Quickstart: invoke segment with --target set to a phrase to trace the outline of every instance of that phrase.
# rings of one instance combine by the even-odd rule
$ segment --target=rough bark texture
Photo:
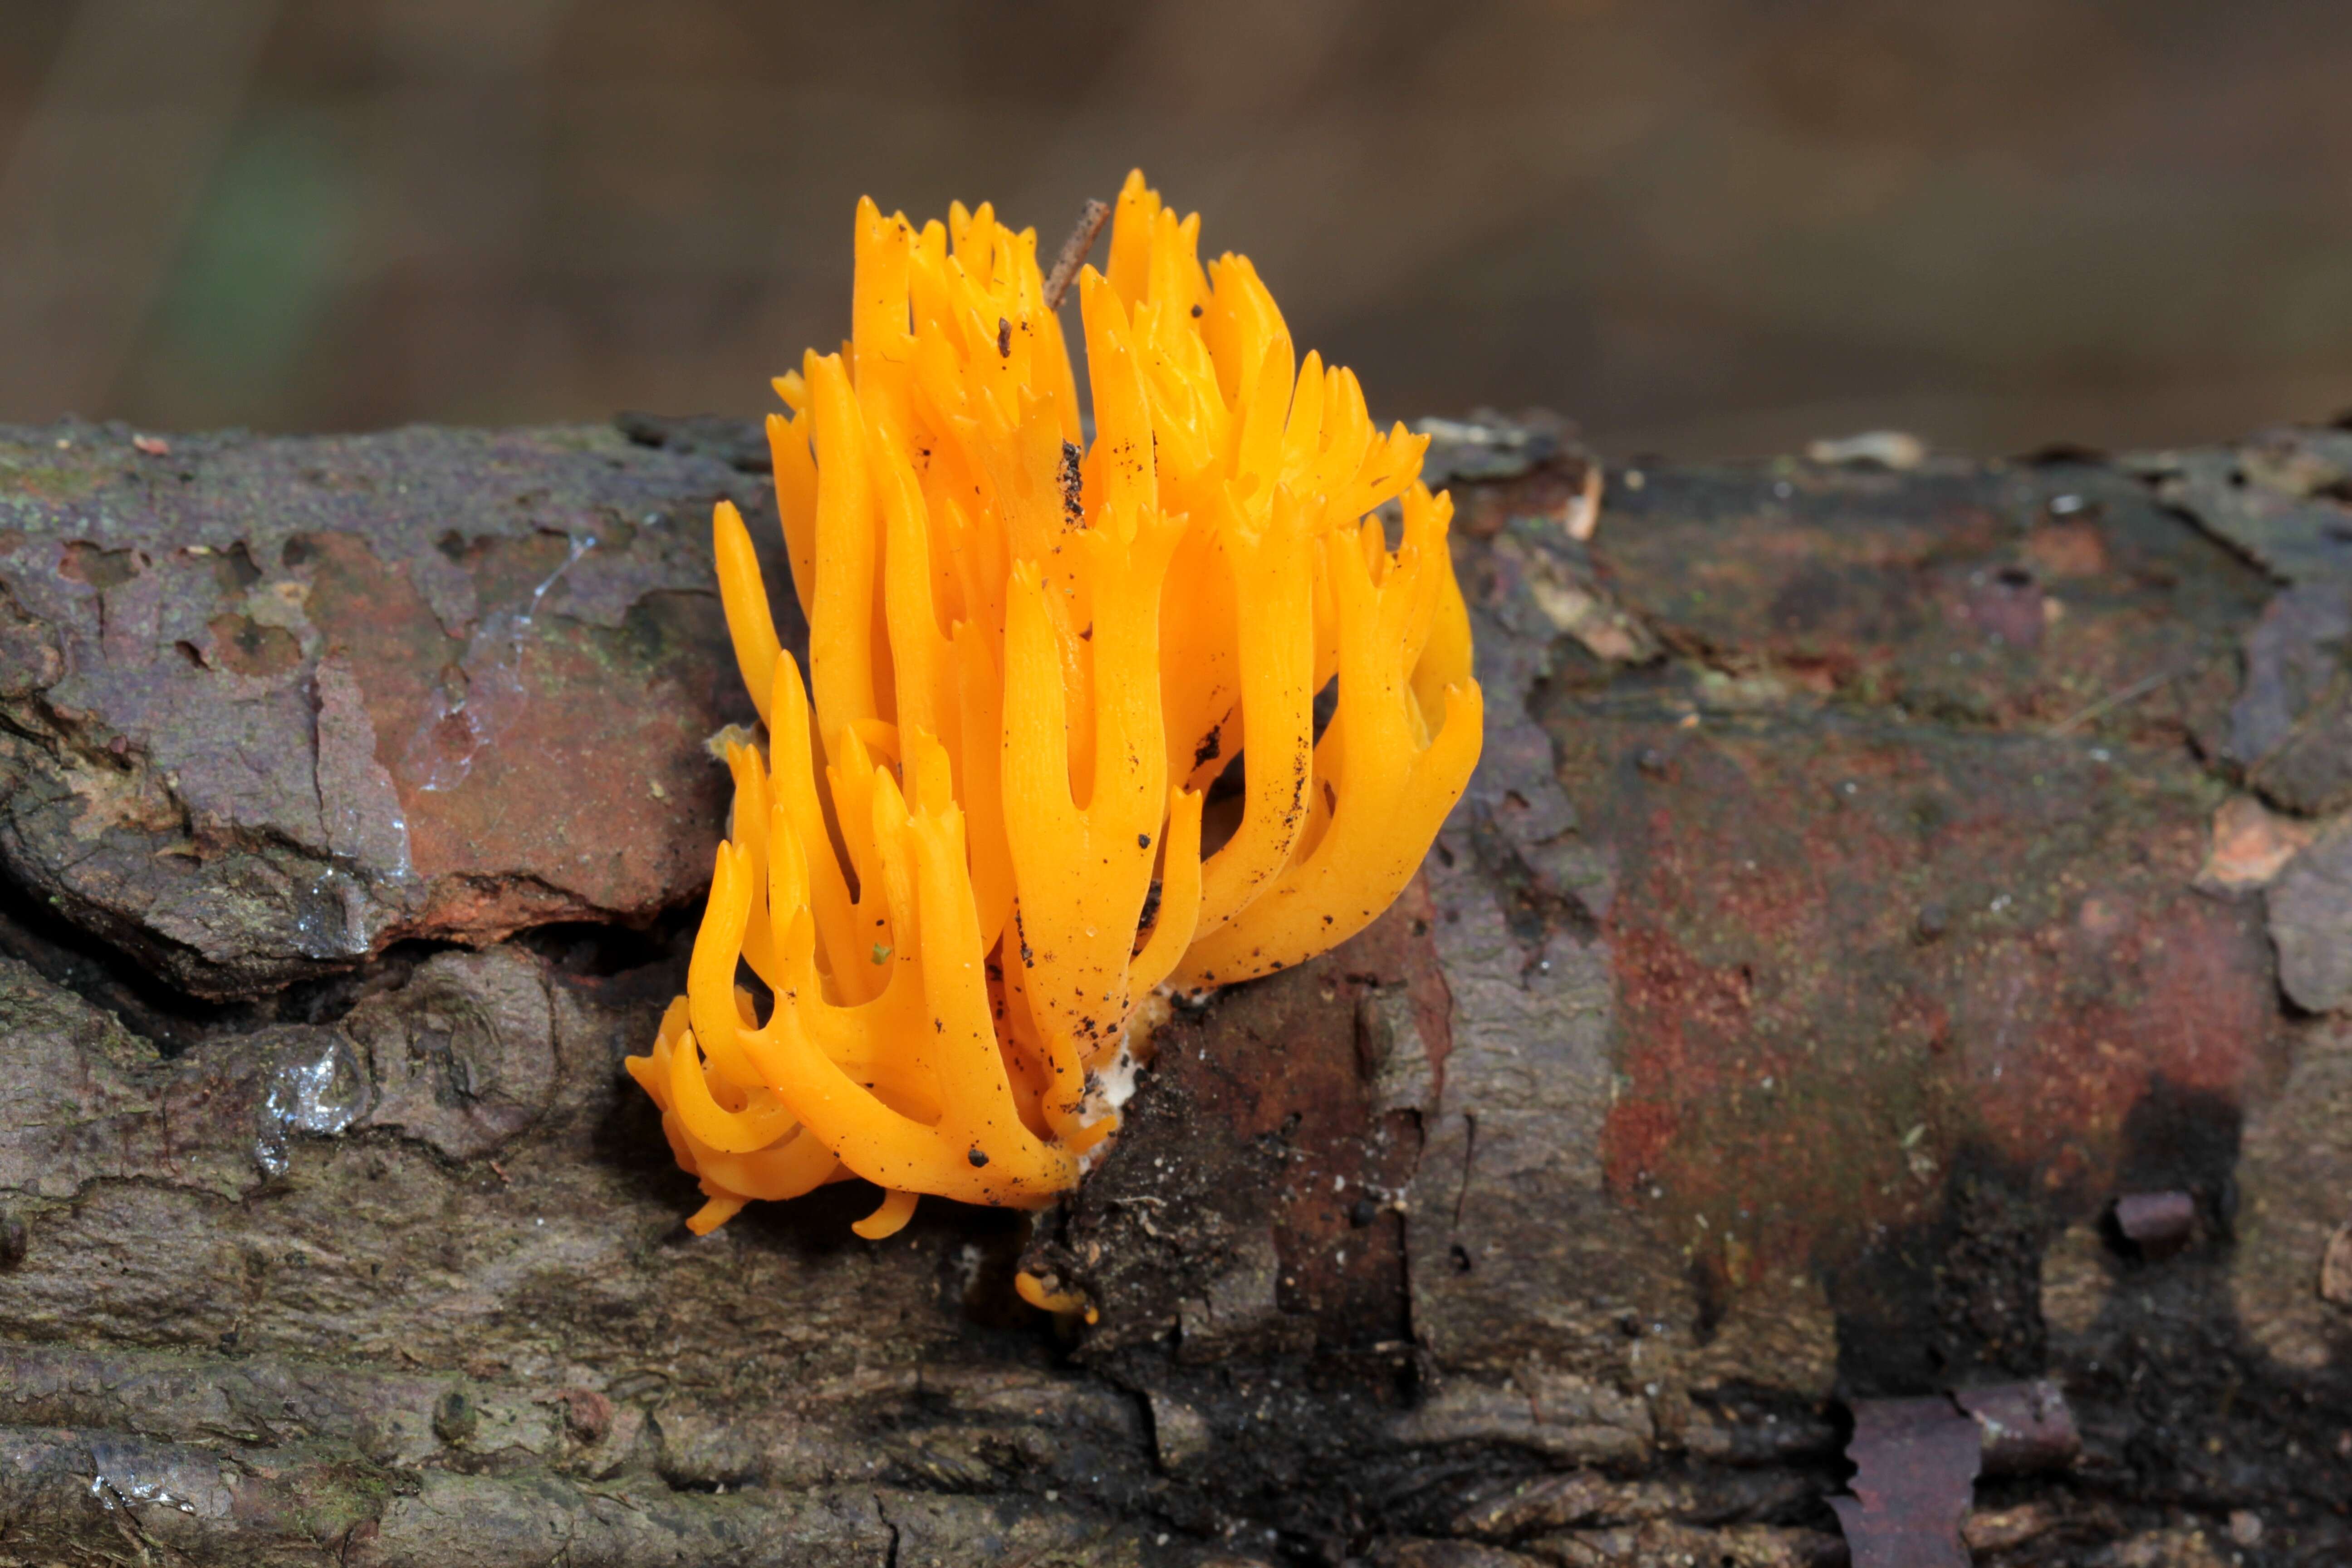
[[[2352,1555],[2352,436],[2313,431],[2159,459],[1616,471],[1596,536],[1580,544],[1581,463],[1524,427],[1457,440],[1457,550],[1491,714],[1486,763],[1413,891],[1374,928],[1329,956],[1177,1016],[1108,1162],[1037,1225],[936,1203],[885,1244],[848,1234],[869,1195],[841,1187],[688,1237],[691,1193],[620,1068],[675,989],[724,798],[700,740],[742,710],[709,574],[709,502],[761,503],[756,444],[729,426],[638,420],[611,430],[175,440],[160,455],[89,426],[0,434],[0,1561],[395,1564],[1363,1563],[1433,1567],[1846,1562],[1843,1498],[1860,1563],[2326,1563]],[[1023,1258],[1087,1290],[1100,1321],[1056,1328],[1009,1290]],[[1982,1466],[1949,1455],[1958,1418],[1984,1432]]]

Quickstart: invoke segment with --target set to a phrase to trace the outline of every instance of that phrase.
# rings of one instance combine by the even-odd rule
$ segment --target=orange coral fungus
[[[780,646],[749,535],[733,507],[716,512],[717,571],[736,652],[768,742],[730,749],[736,799],[688,987],[630,1072],[658,1103],[674,1152],[709,1199],[690,1225],[706,1232],[753,1199],[783,1199],[853,1173],[888,1194],[859,1234],[884,1237],[905,1224],[919,1194],[1034,1208],[1068,1188],[1116,1116],[1088,1098],[1089,1077],[1118,1053],[1138,1004],[1163,985],[1192,990],[1274,972],[1331,947],[1373,921],[1411,878],[1479,755],[1482,711],[1466,616],[1446,548],[1451,503],[1418,481],[1424,438],[1373,426],[1354,375],[1295,351],[1275,301],[1245,258],[1197,259],[1198,216],[1178,217],[1133,174],[1118,197],[1107,271],[1084,270],[1078,288],[1096,438],[1084,446],[1077,388],[1055,315],[1045,304],[1033,231],[1010,232],[986,206],[920,226],[859,204],[851,341],[774,384],[789,411],[768,421],[793,584],[811,626],[809,681]],[[1245,750],[1235,821],[1203,857],[1203,795]],[[1336,706],[1318,737],[1315,697],[1336,681]],[[1374,512],[1396,502],[1397,546]]]

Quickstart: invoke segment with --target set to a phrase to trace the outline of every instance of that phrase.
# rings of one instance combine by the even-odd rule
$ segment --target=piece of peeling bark
[[[657,449],[612,430],[474,432],[413,430],[341,437],[179,437],[162,459],[120,426],[0,427],[0,866],[38,900],[125,950],[175,987],[211,1000],[245,999],[364,963],[404,939],[478,944],[549,921],[646,921],[704,883],[725,795],[698,743],[726,721],[748,718],[716,611],[708,516],[718,496],[757,509],[767,485],[689,443]]]
[[[2352,631],[2352,584],[2332,583],[2299,584],[2276,597],[2244,642],[2245,685],[2232,710],[2231,749],[2252,786],[2276,805],[2306,815],[2323,815],[2352,805],[2352,685],[2347,687],[2342,648]]]
[[[2352,574],[2352,540],[2347,540],[2345,506],[2336,499],[2337,483],[2352,469],[2352,433],[2330,427],[2276,429],[2236,447],[2126,457],[2122,463],[2147,477],[2162,500],[2283,581],[2293,584],[2344,580]]]
[[[2253,795],[2234,795],[2217,809],[2213,818],[2210,847],[2197,880],[2200,887],[2225,893],[2247,893],[2267,887],[2319,833],[2318,825],[2271,810]]]
[[[2083,1446],[2080,1432],[2063,1391],[2049,1379],[1975,1387],[1956,1392],[1955,1402],[1978,1423],[1982,1436],[1981,1473],[1990,1476],[2021,1475],[2062,1470],[2074,1461]]]
[[[1857,1469],[1852,1481],[1853,1498],[1831,1498],[1850,1548],[1853,1568],[1966,1568],[1971,1559],[1959,1533],[1973,1500],[1973,1485],[1981,1463],[1982,1438],[1978,1423],[1944,1398],[1858,1400],[1853,1405],[1854,1431],[1846,1452]]]
[[[2123,1238],[2147,1260],[2160,1260],[2179,1252],[2189,1241],[2196,1219],[2195,1198],[2189,1193],[2176,1190],[2158,1193],[2128,1194],[2117,1198],[2114,1210],[2116,1226]]]
[[[2294,857],[2268,891],[2269,929],[2277,952],[2281,989],[2299,1006],[2314,1014],[2333,1011],[2352,1002],[2352,822],[2336,827]]]

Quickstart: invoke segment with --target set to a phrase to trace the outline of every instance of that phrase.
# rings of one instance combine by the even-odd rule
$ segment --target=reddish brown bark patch
[[[2118,1170],[2126,1119],[2158,1085],[2236,1100],[2274,1042],[2276,1021],[2261,930],[2247,911],[2193,892],[2205,788],[2175,761],[2142,753],[2101,763],[2081,744],[1822,722],[1798,732],[1781,726],[1619,726],[1587,757],[1605,782],[1593,806],[1618,851],[1622,880],[1608,926],[1618,983],[1622,1090],[1602,1135],[1603,1163],[1612,1190],[1675,1215],[1691,1242],[1722,1253],[1736,1277],[1793,1259],[1849,1255],[1877,1226],[1913,1221],[1940,1201],[1942,1174],[1963,1147],[1985,1148],[2056,1190],[2095,1194]],[[1649,748],[1672,748],[1672,768],[1644,772],[1632,759]]]
[[[1402,1203],[1421,1150],[1420,1125],[1447,1050],[1445,988],[1431,940],[1429,898],[1417,880],[1389,911],[1348,943],[1297,967],[1219,994],[1202,1016],[1181,1016],[1158,1033],[1155,1062],[1142,1079],[1114,1151],[1081,1190],[1063,1235],[1046,1249],[1050,1267],[1087,1289],[1101,1314],[1089,1351],[1100,1354],[1178,1328],[1187,1359],[1205,1361],[1246,1350],[1367,1350],[1408,1340]]]
[[[260,441],[196,436],[173,443],[170,473],[112,430],[0,437],[0,649],[21,649],[0,686],[0,860],[58,914],[136,953],[174,985],[216,999],[350,966],[407,937],[478,943],[553,920],[648,921],[709,875],[725,778],[700,749],[709,732],[750,718],[712,584],[710,503],[730,495],[756,515],[767,487],[714,458],[635,447],[607,431],[428,434]]]

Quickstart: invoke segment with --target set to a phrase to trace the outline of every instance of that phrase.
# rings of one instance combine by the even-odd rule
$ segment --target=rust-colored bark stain
[[[466,640],[448,636],[404,572],[377,562],[365,542],[345,534],[311,538],[304,566],[311,618],[356,672],[377,741],[377,759],[390,772],[408,828],[414,873],[435,884],[427,924],[469,930],[527,917],[513,884],[469,890],[484,868],[542,885],[551,913],[568,906],[630,910],[658,905],[666,889],[694,880],[701,835],[679,832],[681,821],[719,826],[724,813],[723,776],[701,752],[710,716],[731,706],[736,672],[722,628],[702,605],[688,616],[654,596],[618,631],[586,625],[563,614],[562,576],[576,546],[560,534],[479,542],[464,554],[480,616]],[[616,702],[610,682],[625,671],[651,697]]]
[[[2071,516],[2038,524],[2028,531],[2022,548],[2026,563],[2047,580],[2097,579],[2111,568],[2105,533],[2095,521]]]
[[[1100,1306],[1104,1329],[1090,1343],[1122,1342],[1175,1321],[1182,1301],[1215,1296],[1233,1259],[1270,1232],[1277,1268],[1266,1332],[1310,1337],[1333,1349],[1361,1349],[1407,1339],[1409,1331],[1402,1209],[1422,1149],[1419,1110],[1377,1108],[1359,1028],[1361,1004],[1402,997],[1433,1068],[1441,1070],[1447,1047],[1447,992],[1430,932],[1433,910],[1418,878],[1391,909],[1345,944],[1304,964],[1219,994],[1204,1016],[1180,1016],[1157,1033],[1156,1052],[1108,1161],[1087,1180],[1051,1265],[1078,1279]]]
[[[2137,752],[2102,764],[2081,744],[1817,724],[1801,740],[1771,724],[1694,732],[1661,723],[1611,736],[1622,759],[1592,812],[1616,839],[1622,879],[1608,924],[1619,985],[1622,1091],[1603,1134],[1606,1179],[1629,1200],[1662,1202],[1742,1269],[1852,1247],[1874,1226],[1916,1219],[1939,1198],[1941,1173],[1962,1147],[1987,1147],[2058,1189],[2091,1194],[2115,1174],[2126,1117],[2159,1082],[2238,1100],[2276,1034],[2267,953],[2252,913],[2192,891],[2206,787],[2178,760]],[[1671,747],[1664,777],[1633,764],[1642,752]]]
[[[708,525],[711,498],[729,494],[758,514],[764,483],[723,463],[591,430],[276,440],[231,436],[175,440],[168,472],[120,429],[79,429],[55,442],[0,431],[0,587],[26,674],[0,691],[0,784],[22,774],[3,812],[12,868],[44,898],[82,910],[176,983],[209,998],[248,998],[300,975],[352,964],[406,937],[483,942],[541,921],[651,918],[704,883],[724,809],[724,773],[701,749],[709,732],[750,717],[712,585]],[[142,801],[134,832],[89,853],[78,823],[118,797]],[[51,479],[16,484],[31,457]],[[771,516],[754,531],[782,552]]]
[[[1355,938],[1277,979],[1236,989],[1216,1007],[1215,1049],[1205,1055],[1173,1039],[1166,1066],[1182,1078],[1200,1115],[1281,1161],[1276,1186],[1265,1194],[1282,1270],[1277,1302],[1283,1310],[1310,1316],[1331,1343],[1407,1336],[1402,1217],[1390,1204],[1409,1186],[1420,1152],[1419,1117],[1410,1110],[1375,1115],[1359,1047],[1359,1006],[1369,992],[1400,988],[1410,998],[1416,1026],[1438,1070],[1446,1051],[1444,984],[1429,935],[1431,907],[1418,878],[1396,905]]]
[[[211,638],[210,659],[220,667],[250,679],[266,679],[287,673],[300,663],[300,646],[295,637],[282,627],[261,626],[247,616],[224,613],[209,621],[206,627]]]
[[[2158,1083],[2240,1100],[2272,1027],[2271,983],[2258,932],[2239,910],[2190,898],[2161,900],[2128,929],[2102,942],[2084,933],[2084,923],[2109,921],[2126,896],[2084,896],[2074,921],[1990,949],[1960,986],[1958,1033],[1966,1044],[1961,1062],[1984,1132],[2004,1154],[2045,1168],[2053,1182],[2099,1181],[2108,1175],[2124,1118]]]
[[[1608,843],[1621,879],[1604,926],[1618,984],[1619,1089],[1601,1142],[1610,1189],[1675,1221],[1694,1254],[1737,1283],[1777,1264],[1850,1258],[1881,1231],[1935,1213],[1956,1156],[1976,1151],[2031,1173],[2061,1208],[2095,1204],[2116,1174],[2130,1112],[2162,1087],[2240,1102],[2265,1068],[2278,1037],[2270,961],[2256,910],[2192,890],[2221,786],[2200,770],[2183,742],[2229,641],[2259,601],[2260,583],[2113,477],[2033,473],[1895,476],[1798,468],[1789,477],[1687,478],[1623,495],[1592,550],[1605,580],[1645,612],[1666,643],[1735,678],[1730,689],[1685,667],[1551,696],[1543,714],[1586,833]]]

